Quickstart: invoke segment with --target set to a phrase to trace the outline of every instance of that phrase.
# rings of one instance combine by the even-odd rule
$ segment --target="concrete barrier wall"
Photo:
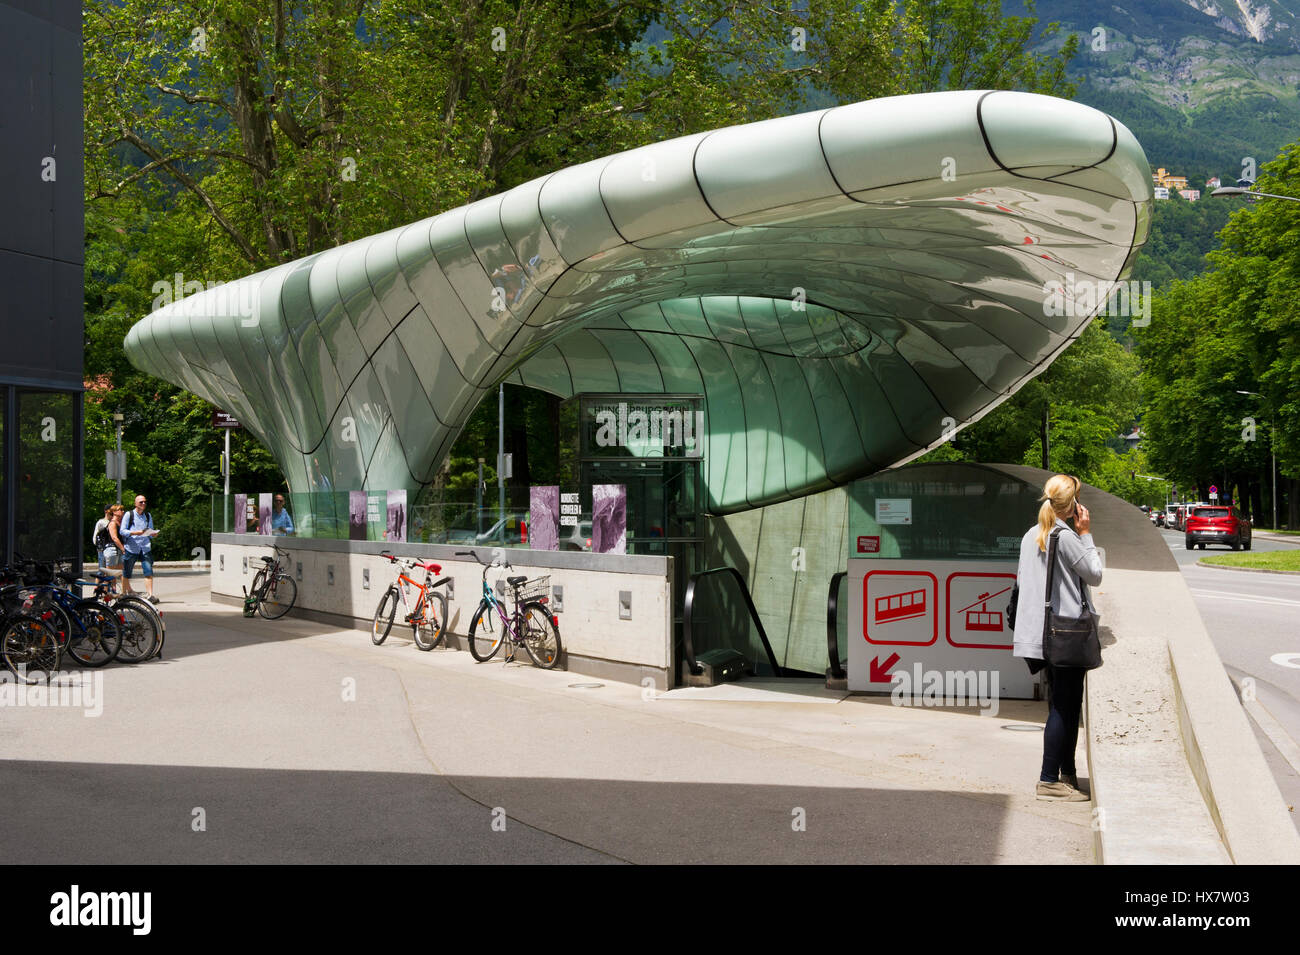
[[[563,588],[563,609],[557,613],[565,656],[560,663],[572,671],[638,684],[648,676],[660,690],[673,686],[672,574],[671,557],[602,555],[506,548],[501,551],[514,567],[509,574],[549,575],[551,585]],[[394,566],[378,554],[386,549],[399,556],[436,561],[453,581],[449,605],[449,644],[460,647],[481,597],[482,566],[454,552],[468,548],[455,546],[263,537],[259,535],[213,534],[211,557],[211,591],[214,597],[238,603],[261,563],[260,556],[272,556],[272,542],[290,552],[288,568],[298,584],[298,599],[293,613],[368,631],[381,595],[396,575]],[[631,619],[620,618],[620,592],[630,595]],[[488,571],[489,582],[505,575],[499,571]],[[490,559],[493,549],[479,547],[477,552]],[[368,589],[362,571],[369,569]]]

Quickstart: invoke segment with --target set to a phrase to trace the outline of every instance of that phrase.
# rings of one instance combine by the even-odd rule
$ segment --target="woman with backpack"
[[[98,568],[101,573],[105,571],[104,554],[104,549],[109,539],[106,532],[107,526],[111,522],[115,504],[108,504],[104,510],[104,516],[96,522],[92,531],[92,545],[97,550]]]
[[[121,576],[125,546],[120,534],[120,525],[126,508],[118,502],[106,509],[106,522],[97,523],[94,543],[99,552],[101,569],[117,577]],[[129,585],[124,582],[125,592],[130,593]]]

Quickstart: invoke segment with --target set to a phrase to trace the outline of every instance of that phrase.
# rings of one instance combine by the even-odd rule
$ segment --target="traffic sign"
[[[125,451],[106,450],[106,479],[112,481],[127,480]]]
[[[212,426],[219,428],[237,429],[242,427],[239,421],[229,414],[219,411],[214,411],[212,415]]]

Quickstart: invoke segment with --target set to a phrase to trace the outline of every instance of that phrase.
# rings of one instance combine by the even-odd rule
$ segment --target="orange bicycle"
[[[434,580],[433,576],[442,572],[439,564],[399,558],[386,550],[379,555],[404,568],[382,596],[375,613],[372,625],[372,643],[380,646],[386,639],[396,618],[399,601],[406,611],[402,621],[411,626],[414,643],[421,651],[433,650],[443,639],[446,630],[448,605],[445,593],[437,589],[449,583],[450,576]],[[407,574],[419,570],[425,571],[423,583],[419,583]],[[408,593],[411,586],[420,592],[412,608],[408,597]]]

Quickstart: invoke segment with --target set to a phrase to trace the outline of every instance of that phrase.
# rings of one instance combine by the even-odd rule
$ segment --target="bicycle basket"
[[[526,581],[518,590],[518,600],[524,600],[550,596],[549,574]]]

